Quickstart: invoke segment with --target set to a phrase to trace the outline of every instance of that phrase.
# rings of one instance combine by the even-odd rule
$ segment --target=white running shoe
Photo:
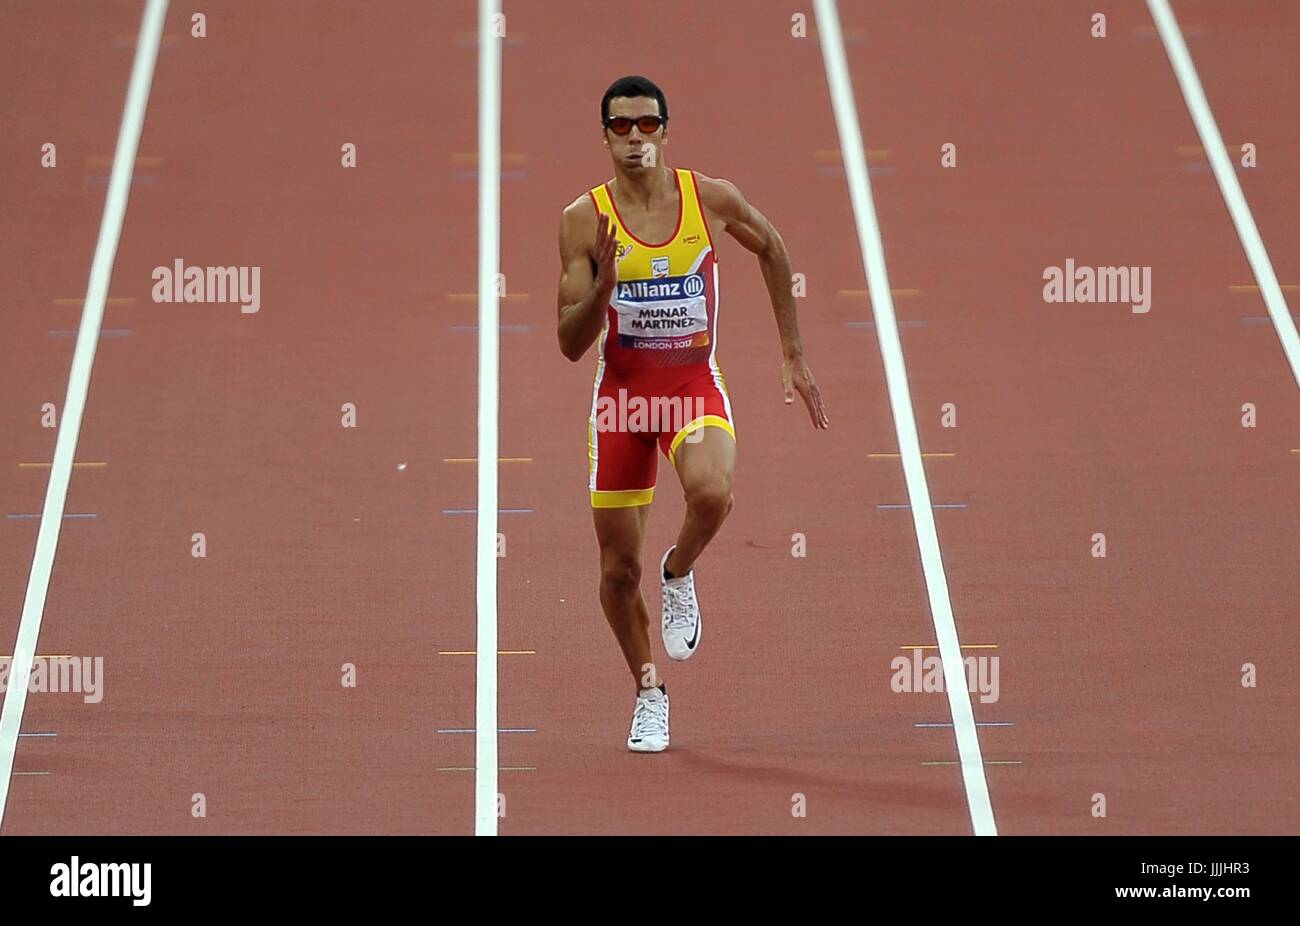
[[[666,690],[652,688],[641,690],[636,701],[630,734],[627,743],[628,749],[635,752],[661,752],[667,749],[669,744],[669,702]]]
[[[675,545],[665,553],[661,561],[660,571],[662,602],[662,638],[667,653],[673,660],[682,661],[691,657],[699,644],[701,632],[701,617],[694,585],[693,568],[684,576],[672,579],[663,578],[667,560],[675,548]]]

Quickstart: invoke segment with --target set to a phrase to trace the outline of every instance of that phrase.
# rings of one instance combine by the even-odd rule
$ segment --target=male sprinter
[[[664,164],[669,109],[663,92],[647,78],[631,76],[613,82],[600,102],[604,142],[612,158],[614,178],[578,198],[564,210],[559,237],[562,267],[558,299],[558,338],[563,355],[576,363],[595,341],[598,350],[589,433],[589,488],[601,560],[600,601],[639,690],[627,748],[639,752],[661,752],[669,746],[669,703],[666,689],[652,662],[648,614],[640,592],[645,528],[656,479],[656,444],[676,469],[686,498],[686,515],[676,542],[660,559],[662,639],[670,658],[684,661],[695,652],[702,634],[692,566],[730,513],[736,450],[730,399],[716,360],[718,295],[713,232],[725,231],[757,256],[774,311],[784,355],[782,374],[787,405],[798,390],[817,429],[830,424],[803,352],[792,294],[790,260],[779,233],[730,183]]]

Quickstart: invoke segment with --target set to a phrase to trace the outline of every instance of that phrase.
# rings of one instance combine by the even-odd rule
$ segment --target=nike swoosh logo
[[[692,650],[695,648],[699,633],[699,621],[697,620],[694,633],[691,639],[685,643],[688,650]]]

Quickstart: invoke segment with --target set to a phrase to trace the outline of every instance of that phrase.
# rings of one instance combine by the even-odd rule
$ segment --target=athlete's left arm
[[[782,375],[786,404],[793,404],[796,389],[803,398],[815,428],[826,429],[829,423],[822,398],[805,358],[797,321],[790,260],[782,238],[770,221],[747,201],[732,182],[697,175],[701,199],[712,226],[715,230],[718,225],[748,250],[757,255],[770,298],[780,335],[784,358]]]

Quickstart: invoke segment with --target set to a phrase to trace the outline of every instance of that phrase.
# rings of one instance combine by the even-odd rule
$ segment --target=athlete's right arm
[[[615,261],[617,238],[607,216],[598,213],[588,196],[584,196],[568,206],[563,213],[559,236],[562,270],[558,295],[558,338],[561,351],[570,361],[577,362],[600,334],[617,276]]]

